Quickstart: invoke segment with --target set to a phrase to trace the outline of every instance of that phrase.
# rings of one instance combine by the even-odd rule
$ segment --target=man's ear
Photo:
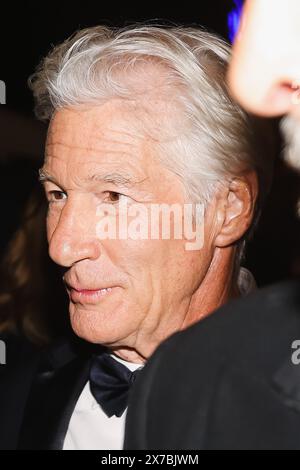
[[[249,171],[243,175],[233,179],[225,191],[223,191],[218,201],[217,217],[218,223],[218,228],[215,240],[215,246],[223,248],[231,245],[241,239],[251,226],[254,216],[259,187],[257,175],[255,171]]]

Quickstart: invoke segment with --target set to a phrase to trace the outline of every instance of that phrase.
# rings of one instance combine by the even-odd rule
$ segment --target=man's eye
[[[66,194],[62,191],[55,190],[48,192],[48,198],[49,202],[55,202],[63,200],[66,198]]]
[[[107,191],[106,194],[106,201],[112,203],[118,203],[123,198],[121,197],[126,197],[122,194],[117,192],[111,191]]]

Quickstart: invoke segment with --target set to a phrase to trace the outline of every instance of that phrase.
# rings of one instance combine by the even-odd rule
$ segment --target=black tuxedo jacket
[[[145,367],[131,394],[126,426],[125,449],[179,450],[226,449],[300,449],[300,365],[292,364],[292,343],[300,338],[300,291],[298,282],[270,287],[227,305],[214,314],[183,332],[176,334],[159,347]]]
[[[271,288],[225,307],[208,318],[184,332],[177,334],[162,345],[150,360],[136,381],[131,394],[125,439],[125,449],[191,449],[216,448],[300,448],[300,367],[291,364],[291,343],[300,337],[300,304],[298,283]],[[88,379],[90,359],[94,351],[98,353],[100,349],[86,343],[63,341],[45,353],[26,349],[19,357],[17,366],[7,368],[0,376],[0,450],[21,449],[61,449],[75,405]]]
[[[17,366],[10,367],[0,375],[0,450],[57,450],[62,449],[69,422],[78,399],[84,387],[88,380],[90,359],[96,347],[80,341],[61,341],[47,351],[28,354],[20,360]],[[101,347],[97,345],[96,349],[98,353]]]

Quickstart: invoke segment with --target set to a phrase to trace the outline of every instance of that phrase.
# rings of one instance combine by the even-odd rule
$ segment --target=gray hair
[[[99,26],[79,31],[50,52],[30,79],[30,84],[36,100],[36,115],[43,120],[49,120],[57,109],[89,104],[100,104],[113,98],[120,98],[132,102],[140,101],[139,109],[148,109],[154,102],[147,95],[156,91],[159,86],[170,106],[169,121],[173,119],[172,105],[177,106],[179,122],[171,138],[163,139],[158,137],[154,139],[158,149],[158,155],[173,172],[179,175],[185,185],[188,196],[195,202],[208,202],[215,191],[217,184],[227,181],[252,168],[257,171],[260,184],[260,195],[257,212],[271,183],[272,161],[266,154],[266,142],[257,124],[259,120],[248,115],[230,98],[226,83],[226,75],[230,54],[230,47],[220,38],[199,28],[146,26],[138,25],[122,29]],[[162,70],[164,77],[163,84],[154,80],[151,86],[142,88],[134,77],[143,72],[146,79],[149,66]],[[160,133],[164,125],[158,116],[156,127]],[[143,123],[147,120],[149,113],[144,113]]]

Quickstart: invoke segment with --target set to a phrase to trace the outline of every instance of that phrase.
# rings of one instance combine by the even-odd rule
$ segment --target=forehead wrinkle
[[[107,173],[109,174],[100,173],[94,174],[88,177],[88,180],[92,181],[101,182],[106,182],[111,183],[115,185],[121,185],[126,187],[130,187],[142,184],[144,182],[150,178],[148,177],[144,177],[146,178],[140,179],[136,178],[130,175],[123,174],[115,172],[113,173]]]
[[[108,128],[105,130],[109,132],[114,136],[120,136],[120,139],[123,139],[122,143],[131,145],[130,144],[133,142],[123,142],[124,138],[124,137],[128,138],[132,141],[133,140],[143,140],[143,136],[139,134],[130,132],[123,129],[120,129]],[[121,142],[118,138],[117,140],[111,139],[108,135],[107,137],[106,133],[104,129],[101,133],[101,138],[99,135],[99,139],[102,138],[105,140],[110,140],[114,142]],[[97,138],[97,133],[95,133],[95,138]]]
[[[61,128],[58,126],[57,130],[49,128],[46,146],[46,150],[50,150],[56,146],[64,148],[69,150],[84,151],[89,153],[94,152],[98,152],[99,154],[108,153],[114,154],[118,153],[122,153],[129,156],[134,153],[139,153],[143,144],[147,137],[130,131],[123,126],[119,129],[114,128],[112,122],[109,127],[100,128],[99,123],[95,123],[91,130],[86,133],[81,131],[79,136],[81,140],[76,142],[76,133],[73,132],[61,133]],[[84,137],[85,142],[81,142]]]
[[[135,153],[134,151],[138,152],[138,147],[128,143],[121,142],[108,140],[109,141],[104,142],[108,144],[107,147],[102,145],[101,147],[89,146],[82,146],[71,144],[67,144],[64,142],[59,142],[59,141],[52,143],[47,143],[46,148],[46,153],[51,150],[51,148],[58,146],[66,148],[69,150],[79,150],[84,151],[89,153],[93,153],[97,152],[100,155],[105,154],[120,155],[124,155],[130,157]],[[115,144],[119,145],[119,148],[112,149],[109,144]],[[59,158],[58,156],[55,157]]]
[[[99,147],[91,146],[83,146],[71,144],[66,144],[68,143],[62,142],[57,141],[52,143],[47,143],[46,147],[62,146],[67,148],[70,149],[77,149],[91,151],[97,150],[95,151],[99,151],[103,150]],[[122,142],[107,140],[107,142],[115,144],[118,144],[123,145],[128,147],[128,146],[132,147],[132,145],[131,144]]]
[[[112,125],[108,127],[104,126],[100,127],[100,123],[95,123],[93,127],[89,131],[85,133],[83,128],[79,129],[81,130],[80,135],[85,135],[87,141],[101,141],[108,142],[116,144],[129,145],[136,145],[136,141],[142,141],[147,137],[139,132],[136,128],[136,132],[131,131],[122,126],[118,128],[111,127]],[[61,139],[56,140],[55,137],[57,133],[61,133],[61,129],[59,126],[57,130],[50,127],[47,135],[49,141],[55,140],[54,145],[56,142],[63,145],[68,145],[67,143],[60,140]],[[130,123],[130,127],[132,128],[132,123]],[[77,126],[72,130],[75,131]],[[73,135],[72,138],[72,146],[73,144]],[[134,129],[138,126],[134,125]],[[70,132],[67,132],[68,137]]]

